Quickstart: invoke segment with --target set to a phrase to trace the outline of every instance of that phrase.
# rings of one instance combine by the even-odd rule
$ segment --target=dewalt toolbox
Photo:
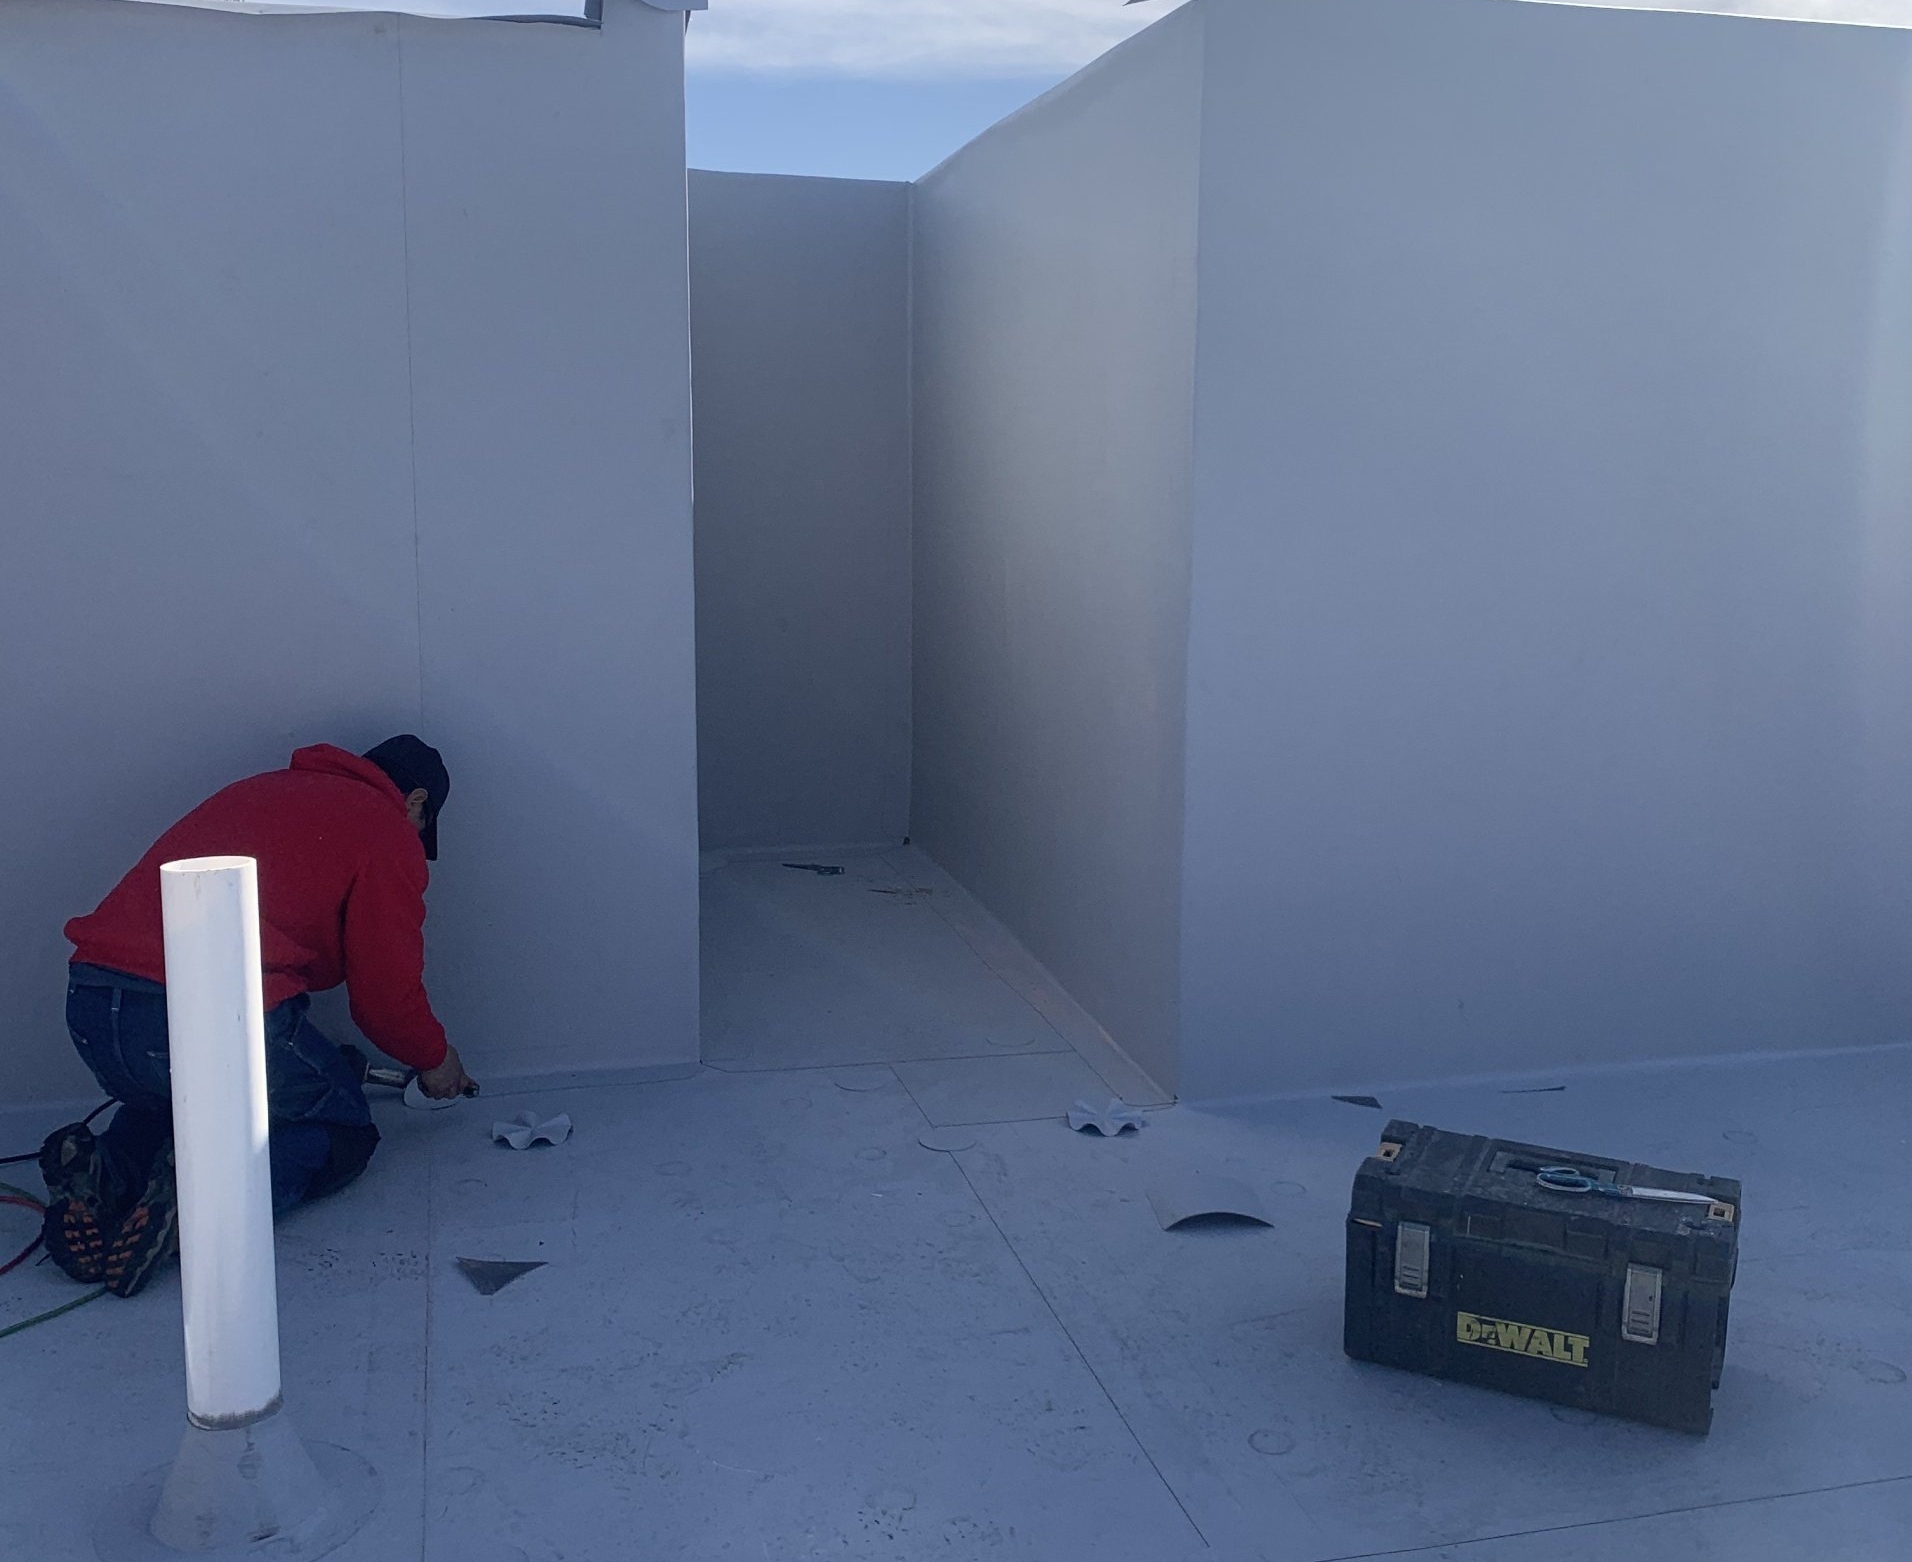
[[[1708,1431],[1726,1345],[1729,1299],[1736,1271],[1741,1189],[1737,1182],[1394,1121],[1355,1178],[1347,1229],[1345,1350],[1355,1358],[1696,1433]]]

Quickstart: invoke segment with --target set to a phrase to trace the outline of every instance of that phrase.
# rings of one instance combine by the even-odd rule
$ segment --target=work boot
[[[84,1123],[74,1123],[54,1131],[43,1143],[38,1162],[48,1195],[43,1222],[43,1242],[49,1256],[66,1275],[84,1283],[97,1283],[103,1278],[111,1215],[106,1168],[94,1135]]]
[[[120,1217],[108,1240],[103,1277],[106,1287],[116,1295],[127,1298],[137,1293],[178,1250],[178,1209],[174,1150],[168,1145],[158,1156],[146,1187],[128,1210]]]

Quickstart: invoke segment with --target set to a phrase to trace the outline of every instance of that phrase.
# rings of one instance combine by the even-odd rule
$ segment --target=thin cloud
[[[717,0],[709,11],[695,14],[688,38],[689,61],[696,69],[879,76],[1051,74],[1079,67],[1175,7],[1176,0],[1152,0],[1126,7],[1117,0]]]
[[[1152,0],[1125,6],[1120,0],[714,0],[710,11],[696,13],[688,37],[692,68],[714,71],[900,76],[1055,74],[1079,67],[1173,9],[1181,0]],[[1906,26],[1912,23],[1912,0],[1579,0],[1631,9],[1691,10]]]

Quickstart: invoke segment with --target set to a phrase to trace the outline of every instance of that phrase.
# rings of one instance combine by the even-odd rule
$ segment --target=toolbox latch
[[[1630,1342],[1651,1345],[1658,1344],[1660,1335],[1664,1271],[1657,1268],[1629,1264],[1627,1269],[1622,1314],[1622,1338]]]
[[[1431,1230],[1427,1225],[1403,1222],[1397,1228],[1394,1269],[1394,1288],[1397,1294],[1417,1299],[1426,1299],[1429,1288]]]

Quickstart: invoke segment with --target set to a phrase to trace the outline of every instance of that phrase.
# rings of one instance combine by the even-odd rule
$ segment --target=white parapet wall
[[[1197,0],[957,154],[918,187],[915,220],[916,835],[1033,949],[1124,1047],[1187,1097],[1217,1097],[1670,1056],[1875,1043],[1912,1036],[1912,70],[1912,33],[1856,27],[1477,0]]]
[[[1183,980],[1184,1089],[1199,1096],[1681,1055],[1896,1041],[1912,1035],[1912,657],[1912,33],[1476,0],[1207,0]]]
[[[908,832],[910,772],[910,496],[909,185],[897,183],[693,171],[690,182],[693,353],[696,409],[696,562],[701,832],[706,851],[798,846],[897,845]]]
[[[410,729],[443,748],[454,779],[430,900],[428,984],[474,1074],[680,1065],[697,1055],[696,853],[687,280],[682,140],[682,18],[630,0],[606,0],[601,30],[357,15],[258,18],[120,0],[10,0],[0,11],[0,467],[6,474],[7,543],[0,578],[0,702],[9,734],[0,798],[21,827],[0,887],[0,1024],[9,1038],[8,1099],[71,1099],[92,1090],[61,1025],[65,918],[90,908],[172,819],[217,787],[321,740],[358,748]]]
[[[1165,1087],[1174,1084],[1195,321],[1195,272],[1203,18],[1199,5],[1168,18],[964,149],[917,186],[914,233],[915,730],[914,837],[991,909],[1123,1047]]]

